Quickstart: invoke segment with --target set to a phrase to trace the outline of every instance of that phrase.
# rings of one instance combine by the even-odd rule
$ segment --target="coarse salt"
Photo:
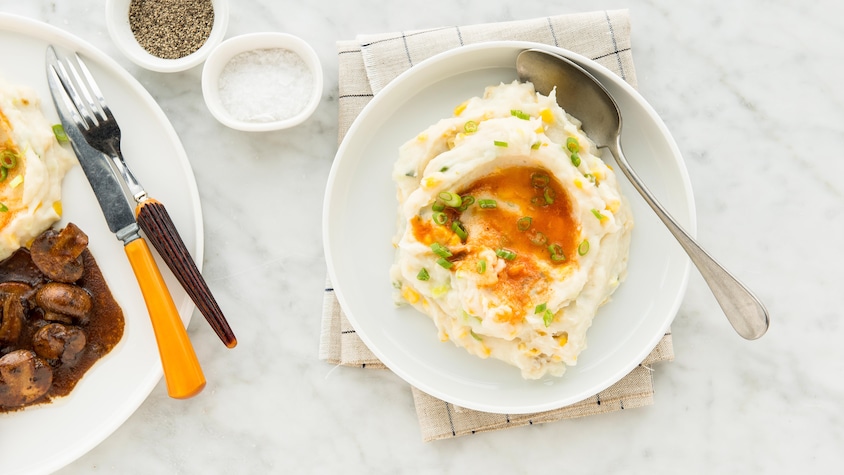
[[[295,116],[305,108],[313,92],[313,73],[297,53],[283,48],[253,50],[237,54],[223,68],[218,82],[220,97],[223,107],[236,119],[249,122],[267,122],[283,120]]]

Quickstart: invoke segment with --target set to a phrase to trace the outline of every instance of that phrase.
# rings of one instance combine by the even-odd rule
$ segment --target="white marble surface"
[[[107,440],[58,473],[184,474],[245,473],[534,473],[551,469],[584,473],[824,473],[838,471],[844,460],[844,341],[842,279],[837,268],[844,260],[844,159],[844,62],[844,4],[836,1],[801,2],[797,0],[726,2],[661,0],[522,2],[480,0],[408,2],[327,0],[320,2],[232,1],[229,36],[258,31],[285,31],[306,38],[320,54],[326,79],[322,103],[310,121],[291,131],[257,134],[234,132],[218,124],[205,109],[200,92],[199,69],[168,75],[141,70],[119,54],[106,33],[103,1],[0,0],[0,10],[39,19],[78,35],[114,57],[152,93],[175,126],[192,161],[202,199],[206,238],[204,272],[238,335],[239,347],[227,351],[197,313],[189,328],[210,384],[202,395],[187,401],[169,400],[161,383],[134,415]],[[409,388],[389,372],[332,367],[316,359],[324,272],[320,225],[323,188],[336,147],[337,65],[334,42],[362,33],[529,18],[569,12],[629,7],[640,91],[664,118],[686,160],[696,196],[700,241],[765,300],[774,321],[767,336],[750,343],[734,334],[700,276],[693,271],[686,297],[673,326],[676,360],[657,369],[655,406],[601,416],[422,444]],[[219,170],[224,163],[231,176],[222,181]]]

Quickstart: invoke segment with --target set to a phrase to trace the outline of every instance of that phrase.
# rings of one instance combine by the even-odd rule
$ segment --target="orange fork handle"
[[[148,310],[159,351],[169,396],[180,399],[189,398],[198,394],[205,387],[206,381],[194,350],[168,289],[147,245],[142,237],[126,244],[125,250],[138,282]]]

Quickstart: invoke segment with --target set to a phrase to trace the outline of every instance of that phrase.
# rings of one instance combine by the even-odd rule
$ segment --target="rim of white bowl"
[[[107,28],[112,39],[122,53],[134,63],[149,70],[166,73],[183,71],[197,66],[207,58],[215,47],[221,43],[226,33],[229,19],[229,5],[228,0],[211,0],[214,11],[214,20],[210,35],[203,45],[196,51],[184,57],[176,59],[166,59],[157,57],[149,53],[139,44],[130,28],[128,12],[131,0],[106,0],[106,12]]]
[[[202,73],[202,91],[207,108],[218,121],[232,129],[255,132],[279,130],[293,127],[300,124],[310,117],[316,109],[321,99],[323,84],[323,74],[320,60],[312,46],[300,37],[288,33],[274,32],[259,32],[236,36],[226,40],[216,47],[206,61]],[[313,78],[313,92],[304,108],[296,115],[279,121],[263,122],[251,122],[239,120],[232,117],[222,104],[219,94],[218,80],[223,69],[233,57],[242,52],[270,48],[280,48],[289,50],[299,55],[311,71]]]

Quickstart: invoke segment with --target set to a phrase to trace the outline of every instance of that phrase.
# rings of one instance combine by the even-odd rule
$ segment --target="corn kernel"
[[[616,200],[613,200],[607,204],[607,209],[613,213],[616,213],[620,207],[620,201]]]
[[[583,184],[581,179],[577,178],[574,179],[574,184],[577,188],[581,189],[583,188]]]
[[[440,180],[434,177],[426,177],[422,182],[423,187],[427,188],[431,188],[439,184]]]
[[[54,211],[55,211],[58,216],[62,216],[63,210],[62,205],[62,201],[58,200],[54,202],[52,206]]]
[[[491,354],[491,349],[485,345],[482,344],[482,349],[483,353],[482,357],[484,357],[485,358],[490,356]]]
[[[403,287],[401,295],[408,303],[413,304],[418,303],[420,295],[413,289],[407,286]]]
[[[427,140],[428,139],[428,135],[425,133],[419,133],[421,134],[417,135],[417,139],[418,141],[423,142]]]
[[[466,108],[468,104],[468,101],[465,101],[454,108],[454,115],[457,116],[461,115],[462,113]]]
[[[568,334],[567,332],[563,332],[557,339],[559,346],[564,346],[567,344],[568,338]]]
[[[555,120],[554,114],[551,110],[546,108],[547,109],[543,109],[540,113],[540,116],[544,122],[551,124],[553,124]]]

